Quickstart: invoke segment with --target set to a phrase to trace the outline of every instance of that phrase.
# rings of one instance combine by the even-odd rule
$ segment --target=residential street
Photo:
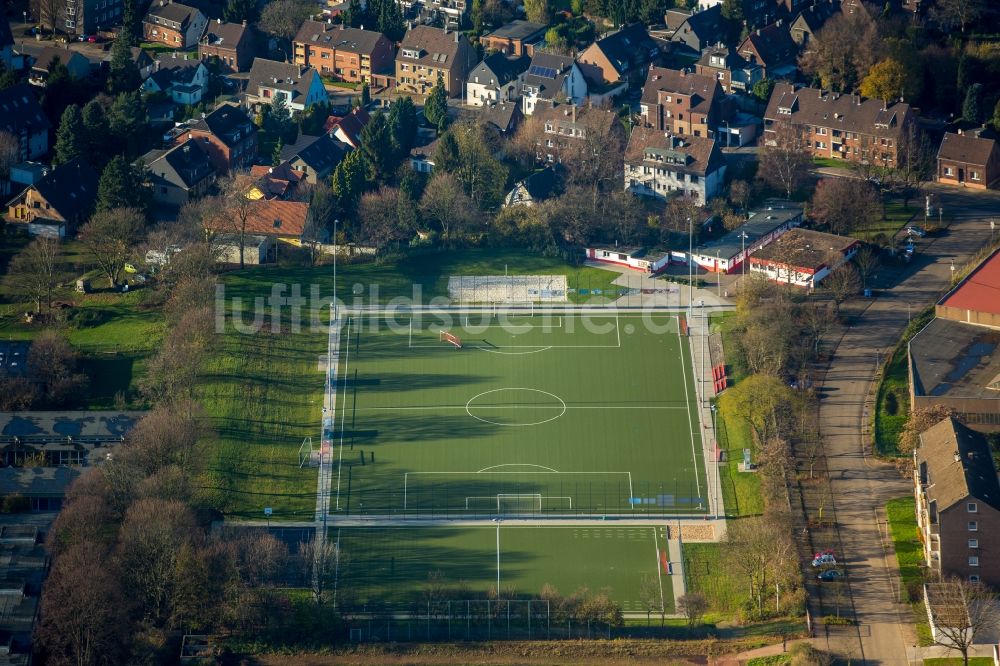
[[[939,196],[947,217],[952,214],[954,221],[946,233],[935,238],[923,239],[918,245],[918,253],[911,266],[881,271],[877,285],[887,285],[844,333],[837,346],[823,383],[820,407],[820,425],[825,442],[835,508],[849,573],[848,580],[859,626],[830,638],[830,646],[842,655],[860,658],[867,664],[908,664],[916,642],[910,623],[910,607],[897,603],[895,558],[882,549],[885,531],[883,507],[886,501],[912,492],[909,480],[903,479],[891,464],[878,462],[863,452],[861,436],[865,397],[870,388],[877,361],[898,341],[910,316],[938,298],[949,283],[952,265],[961,266],[990,239],[990,216],[1000,217],[1000,192],[983,193],[931,185],[925,188]],[[820,627],[817,635],[822,639],[824,630]]]

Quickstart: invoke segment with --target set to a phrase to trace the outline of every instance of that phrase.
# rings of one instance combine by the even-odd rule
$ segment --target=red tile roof
[[[247,219],[246,234],[300,238],[304,232],[309,207],[307,203],[301,202],[274,200],[262,200],[259,204],[252,207],[251,212]],[[230,219],[217,218],[209,221],[207,226],[216,231],[232,233],[239,224]]]
[[[1000,314],[1000,251],[997,251],[976,269],[955,289],[941,301],[941,305],[948,307],[971,310],[993,314]]]

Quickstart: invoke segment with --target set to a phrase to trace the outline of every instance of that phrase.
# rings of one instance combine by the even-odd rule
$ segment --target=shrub
[[[102,308],[79,308],[73,311],[69,318],[70,323],[77,329],[87,328],[99,326],[110,319],[110,313]]]
[[[27,497],[15,493],[4,497],[0,506],[0,513],[6,514],[21,513],[30,511],[31,506],[30,501]]]
[[[798,643],[793,645],[789,652],[791,658],[790,662],[792,666],[829,666],[833,663],[833,659],[831,655],[823,651],[819,650],[809,643]]]

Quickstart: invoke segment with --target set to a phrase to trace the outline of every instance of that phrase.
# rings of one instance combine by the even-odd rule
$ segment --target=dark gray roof
[[[23,130],[31,134],[51,129],[51,124],[45,115],[34,92],[34,87],[26,83],[20,83],[5,90],[0,90],[0,130],[9,132],[17,136]]]
[[[182,28],[186,28],[194,16],[200,11],[196,8],[174,2],[161,6],[155,1],[148,11],[146,16],[147,20],[153,19],[153,22],[161,23],[165,22],[178,25]]]
[[[912,338],[909,346],[912,362],[911,371],[915,395],[919,397],[931,396],[946,399],[967,399],[994,400],[1000,411],[1000,331],[985,327],[937,317]]]
[[[362,54],[372,54],[381,39],[385,39],[382,33],[374,31],[329,24],[316,21],[305,21],[293,41]]]
[[[212,46],[223,48],[231,48],[235,49],[240,42],[247,36],[250,29],[249,27],[240,23],[222,23],[215,21],[208,24],[206,31],[202,38],[202,42]]]
[[[257,96],[259,88],[273,88],[290,92],[290,101],[294,101],[300,97],[305,97],[308,93],[314,76],[318,76],[318,72],[314,68],[302,66],[295,64],[256,58],[253,62],[249,75],[247,90],[248,95]]]
[[[213,175],[214,170],[208,156],[195,139],[190,139],[166,151],[152,151],[141,158],[147,170],[147,176],[153,184],[164,183],[184,189],[190,189]]]
[[[791,208],[773,208],[754,211],[748,222],[725,235],[717,241],[695,248],[694,254],[705,256],[718,256],[725,259],[735,257],[740,254],[745,243],[748,255],[752,253],[753,246],[759,240],[769,235],[777,229],[802,216],[803,212],[801,208],[789,207]],[[745,232],[746,238],[741,238]]]
[[[515,119],[520,112],[520,105],[515,101],[510,102],[499,102],[487,105],[478,114],[479,118],[482,122],[492,124],[502,132],[506,132],[512,129],[516,123]]]
[[[257,131],[256,127],[241,107],[231,104],[224,104],[193,125],[191,129],[209,132],[216,136],[228,146],[233,147],[248,135]]]
[[[771,121],[787,120],[793,124],[836,128],[841,130],[889,137],[897,135],[907,122],[910,111],[909,105],[902,102],[895,102],[885,106],[881,100],[863,98],[859,96],[837,93],[783,83],[775,85],[768,103],[764,118]]]
[[[15,493],[30,497],[35,496],[62,496],[70,483],[80,475],[80,467],[36,467],[30,468],[6,467],[0,469],[0,494],[6,495]]]
[[[539,87],[539,97],[548,98],[555,95],[562,90],[564,82],[575,63],[574,57],[546,53],[535,53],[524,76],[523,81],[525,86]]]
[[[514,80],[528,68],[530,60],[525,56],[509,58],[502,53],[497,52],[489,55],[470,72],[468,80],[473,81],[475,76],[484,77],[493,77],[497,85],[504,85]]]
[[[534,36],[544,34],[547,28],[547,25],[521,20],[516,20],[500,27],[484,36],[501,38],[513,40],[524,40]]]
[[[662,162],[657,162],[650,157],[650,153],[662,154],[666,153],[671,155],[677,160],[669,164],[670,170],[703,176],[717,171],[725,165],[725,159],[715,140],[711,138],[682,135],[676,135],[649,127],[636,127],[630,136],[624,157],[626,163],[632,165],[664,166]]]
[[[32,69],[48,72],[58,57],[60,64],[67,65],[72,59],[78,59],[84,61],[88,60],[79,53],[72,50],[50,46],[44,48],[35,56],[35,60],[32,65]]]
[[[916,453],[917,465],[926,464],[927,480],[926,492],[929,499],[937,502],[939,513],[970,497],[979,500],[1000,511],[1000,485],[989,444],[983,434],[973,431],[953,418],[949,417],[920,434],[920,445]]]
[[[284,147],[281,153],[282,162],[292,161],[297,158],[317,173],[327,173],[333,170],[350,150],[345,144],[327,134],[315,137],[304,134],[296,144]]]
[[[595,42],[595,46],[600,49],[619,74],[624,74],[630,70],[643,64],[647,63],[659,53],[659,46],[649,35],[645,26],[639,23],[635,23],[603,37]]]
[[[81,158],[76,158],[55,168],[33,185],[37,192],[49,202],[55,210],[66,219],[71,219],[77,215],[86,214],[93,208],[97,194],[98,174]]]

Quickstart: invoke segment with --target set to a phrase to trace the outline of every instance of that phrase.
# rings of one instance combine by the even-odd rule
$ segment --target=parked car
[[[86,42],[89,40],[90,36],[86,34],[82,34],[77,37],[77,41],[80,42]]]
[[[831,550],[827,550],[815,554],[814,558],[812,562],[812,566],[815,567],[826,565],[835,565],[837,562],[834,552]]]
[[[908,236],[915,236],[921,238],[926,237],[927,231],[921,227],[915,225],[911,225],[906,227],[905,231]]]
[[[840,570],[836,569],[828,569],[821,572],[816,576],[818,580],[827,582],[836,581],[840,580],[843,576],[843,574]]]

